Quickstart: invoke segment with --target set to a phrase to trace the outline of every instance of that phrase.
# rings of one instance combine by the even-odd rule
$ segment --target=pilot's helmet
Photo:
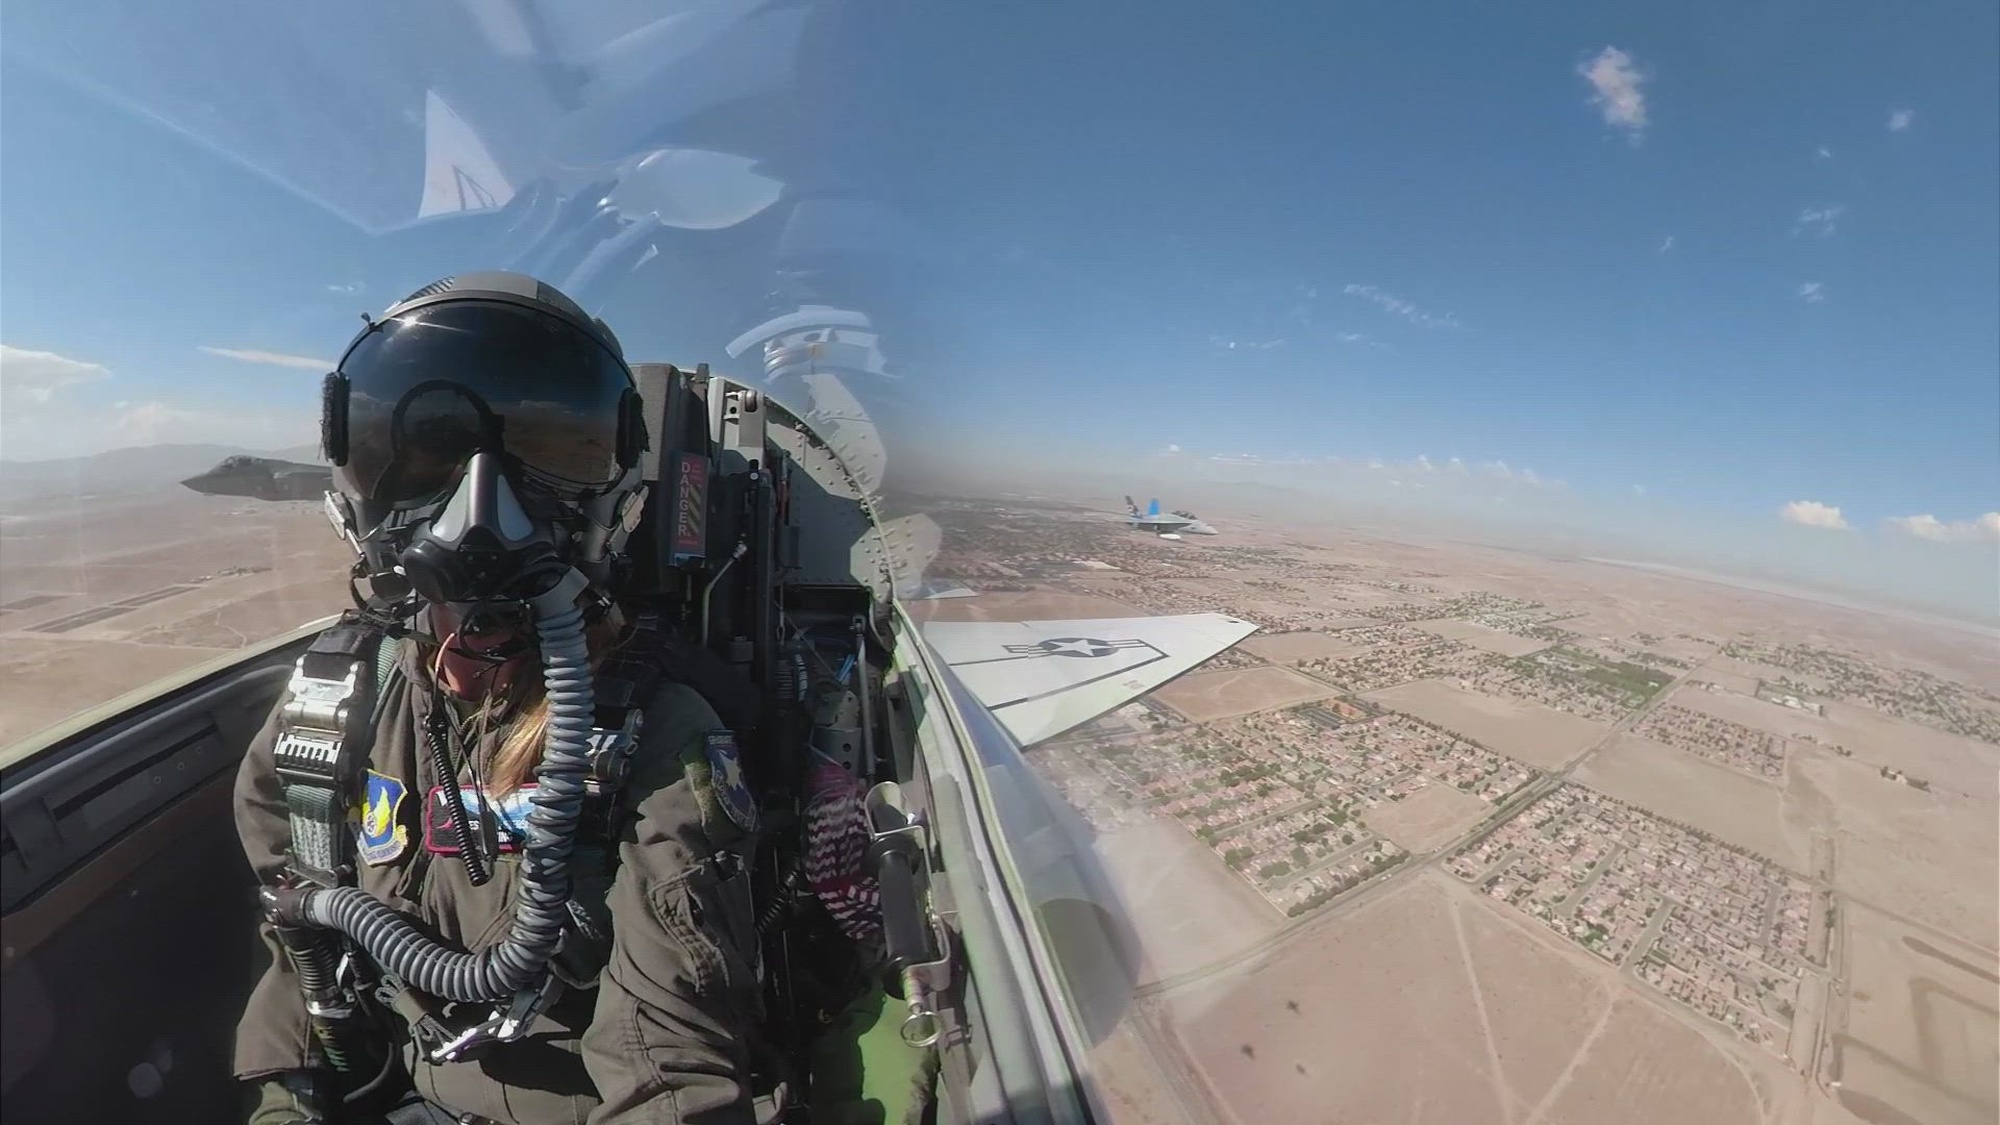
[[[358,531],[377,525],[395,510],[425,507],[449,494],[475,452],[499,453],[509,479],[522,495],[586,502],[629,485],[629,470],[637,464],[646,433],[633,377],[612,331],[555,288],[525,275],[495,271],[451,276],[421,288],[374,320],[350,344],[325,389],[322,438],[336,487],[352,503]]]

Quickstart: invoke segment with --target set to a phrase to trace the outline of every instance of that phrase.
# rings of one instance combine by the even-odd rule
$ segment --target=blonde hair
[[[525,785],[532,777],[542,753],[550,716],[544,681],[533,666],[514,680],[505,696],[489,695],[480,702],[475,729],[487,729],[491,723],[499,722],[499,745],[484,771],[484,781],[491,795],[499,798]],[[624,619],[615,606],[585,631],[593,671],[621,645],[625,638]],[[429,659],[424,666],[435,667]]]

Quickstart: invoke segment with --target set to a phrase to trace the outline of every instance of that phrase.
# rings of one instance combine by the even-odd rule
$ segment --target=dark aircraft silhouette
[[[233,496],[264,500],[316,500],[332,487],[330,469],[324,466],[243,455],[227,457],[212,470],[181,481],[184,486],[206,495]]]

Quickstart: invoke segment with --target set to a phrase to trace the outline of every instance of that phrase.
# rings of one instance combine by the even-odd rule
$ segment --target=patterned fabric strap
[[[881,930],[880,897],[876,879],[862,870],[869,839],[862,784],[835,763],[819,762],[809,780],[805,823],[806,845],[803,863],[807,883],[844,934],[858,941],[872,941]]]

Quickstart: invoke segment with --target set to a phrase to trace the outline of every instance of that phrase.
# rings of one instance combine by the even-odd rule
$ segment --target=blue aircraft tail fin
[[[1155,499],[1150,500],[1146,514],[1150,517],[1155,517],[1159,516],[1161,511],[1159,501]]]

